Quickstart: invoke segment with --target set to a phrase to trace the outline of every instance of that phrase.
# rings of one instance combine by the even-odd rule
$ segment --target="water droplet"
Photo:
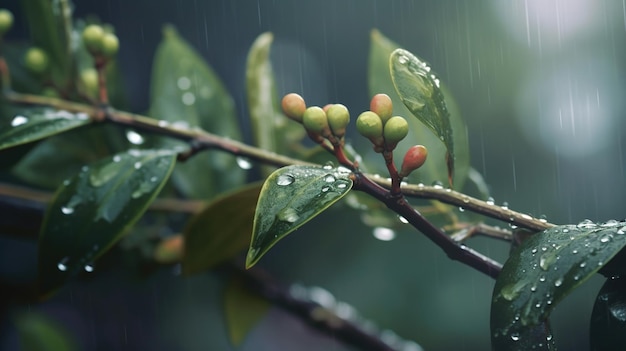
[[[436,189],[443,189],[443,183],[440,181],[435,181],[432,183],[432,187]]]
[[[404,55],[400,55],[398,58],[398,62],[403,65],[408,63],[409,61],[408,57]]]
[[[244,170],[248,170],[252,168],[252,164],[249,159],[239,156],[236,158],[236,162],[239,167]]]
[[[495,203],[495,199],[493,197],[489,197],[486,202],[489,205],[494,205]]]
[[[332,175],[331,174],[327,174],[324,178],[324,181],[328,183],[330,183],[335,182],[336,178]]]
[[[373,234],[376,239],[383,241],[390,241],[394,239],[396,235],[395,231],[389,228],[383,227],[375,227],[373,230]]]
[[[549,341],[551,341],[553,337],[552,334],[550,334],[546,336],[546,340]]]
[[[542,248],[541,246],[541,251],[546,252],[548,248],[544,246]]]
[[[600,242],[605,243],[609,242],[611,238],[609,237],[611,236],[607,235],[605,236],[604,236],[600,238]]]
[[[93,264],[87,264],[84,266],[84,270],[89,273],[94,271],[94,267]]]
[[[111,159],[115,162],[119,162],[121,161],[121,157],[120,155],[116,155]]]
[[[134,168],[138,170],[139,169],[142,167],[142,163],[138,161],[139,162],[135,162],[134,164]]]
[[[282,186],[286,186],[291,184],[294,183],[295,179],[292,175],[288,174],[283,174],[277,177],[277,185]]]
[[[531,286],[530,290],[532,291],[530,292],[536,292],[537,288],[536,285],[532,285],[534,286]]]
[[[532,254],[536,254],[538,250],[536,249],[538,248],[533,248],[531,251]]]
[[[194,94],[190,92],[185,92],[182,96],[182,101],[184,105],[190,106],[194,104],[196,99]]]
[[[580,268],[584,268],[586,266],[586,262],[581,262],[579,265]]]
[[[611,227],[616,226],[620,223],[618,221],[614,220],[610,220],[600,225],[603,227]]]
[[[581,228],[588,229],[596,227],[596,224],[591,221],[592,220],[586,219],[576,225],[578,226],[576,227]]]
[[[183,76],[179,78],[178,77],[177,84],[178,88],[182,90],[186,90],[190,88],[191,86],[191,81],[188,77]]]
[[[464,195],[462,198],[462,200],[464,203],[468,203],[470,202],[470,198],[469,197]]]
[[[578,250],[577,249],[573,249],[572,252],[573,254],[577,254],[578,252]]]
[[[418,183],[417,186],[419,188],[423,188],[425,185],[422,183]]]
[[[11,122],[11,126],[14,127],[16,127],[27,123],[28,122],[28,118],[20,115],[16,115]]]
[[[503,210],[507,210],[509,209],[508,205],[509,207],[508,201],[507,203],[506,201],[502,203],[501,207]]]
[[[164,120],[159,120],[157,124],[158,124],[159,127],[167,127],[169,124],[169,122]]]
[[[143,136],[136,132],[132,130],[128,130],[126,133],[126,137],[129,142],[135,145],[140,145],[144,143],[144,139]]]
[[[330,163],[325,164],[323,167],[324,170],[331,170],[333,167],[332,163],[328,162]]]
[[[463,207],[459,207],[459,211],[462,212],[466,211],[465,210]]]
[[[523,219],[532,220],[533,218],[533,217],[527,214],[521,214],[521,216]]]
[[[564,230],[563,228],[563,233],[568,233],[569,231],[569,229],[565,228]]]
[[[554,282],[554,286],[556,287],[560,287],[562,285],[563,281],[560,277],[559,279],[558,279]]]
[[[540,282],[545,282],[546,280],[545,276],[541,276],[539,279]]]
[[[626,226],[624,226],[617,230],[616,234],[622,235],[626,233]]]
[[[278,219],[282,221],[292,223],[296,222],[299,218],[299,216],[295,209],[288,207],[283,209],[277,214]]]
[[[547,219],[546,215],[541,215],[539,219],[539,221],[543,223],[547,223]]]
[[[69,259],[68,257],[64,257],[57,265],[57,269],[58,267],[59,271],[63,271],[63,272],[67,271],[68,267],[67,268],[67,263]]]
[[[69,215],[75,212],[73,207],[69,207],[65,206],[61,208],[61,212],[64,214]]]
[[[324,185],[321,189],[321,191],[324,193],[329,191],[330,190],[330,186],[325,185],[325,187]]]
[[[339,185],[338,183],[337,188],[341,189],[345,189],[347,186],[347,184],[343,182],[339,183]]]
[[[401,222],[406,224],[410,223],[409,222],[406,218],[402,216],[398,216],[398,217],[400,221]]]
[[[515,341],[519,341],[520,339],[519,334],[517,333],[512,333],[511,336],[511,340]]]
[[[546,271],[548,270],[551,264],[555,261],[557,256],[551,253],[547,253],[549,254],[544,254],[540,257],[540,261],[539,264],[542,269]]]

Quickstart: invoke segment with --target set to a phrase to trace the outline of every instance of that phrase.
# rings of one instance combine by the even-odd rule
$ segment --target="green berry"
[[[399,116],[394,116],[387,121],[384,126],[384,135],[385,143],[388,147],[388,149],[394,149],[397,143],[406,137],[408,133],[409,128],[408,123],[403,117]]]
[[[13,15],[9,10],[5,9],[0,9],[0,35],[4,34],[5,33],[12,27],[13,21]]]
[[[346,128],[349,123],[350,119],[350,115],[348,109],[344,105],[340,104],[334,104],[327,109],[326,113],[328,118],[328,122],[330,126],[330,128],[334,135],[340,138],[344,136],[346,131]]]
[[[381,146],[383,143],[383,123],[380,117],[375,113],[371,111],[365,111],[359,115],[356,121],[356,126],[359,133],[364,136],[368,138],[376,146]]]
[[[323,109],[317,106],[313,106],[306,109],[303,115],[302,120],[304,126],[306,130],[324,136],[330,133],[329,125],[327,116]]]
[[[105,33],[101,41],[101,50],[104,55],[108,57],[112,57],[113,56],[118,52],[119,48],[119,41],[116,35],[112,33]]]
[[[43,50],[36,47],[32,47],[26,52],[24,60],[26,68],[32,72],[36,74],[41,74],[45,72],[48,67],[48,59],[47,55]]]
[[[284,96],[281,102],[281,106],[285,115],[289,118],[298,122],[302,123],[302,118],[304,113],[306,109],[306,105],[304,100],[299,94],[291,93]]]
[[[95,68],[89,68],[81,71],[80,76],[82,82],[86,93],[90,96],[95,96],[98,90],[98,74]]]
[[[82,36],[85,46],[91,53],[100,52],[101,48],[102,40],[105,33],[103,29],[100,25],[88,25],[83,31]]]
[[[386,94],[377,94],[371,99],[370,106],[370,110],[378,114],[381,119],[382,119],[384,124],[391,118],[393,109],[393,104],[391,98]]]
[[[427,158],[428,152],[425,146],[421,145],[413,145],[405,154],[399,175],[401,177],[405,177],[409,175],[413,171],[417,169],[423,165]]]

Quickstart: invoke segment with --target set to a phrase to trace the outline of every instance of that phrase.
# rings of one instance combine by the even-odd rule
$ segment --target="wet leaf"
[[[205,271],[228,259],[247,248],[250,243],[255,210],[261,187],[261,183],[255,183],[221,196],[214,200],[203,210],[192,218],[188,223],[184,231],[185,241],[185,254],[183,258],[183,273],[188,274],[193,274]]]
[[[626,222],[611,221],[601,224],[596,224],[589,221],[584,221],[576,225],[566,225],[553,227],[526,239],[511,255],[505,264],[494,288],[492,302],[491,323],[493,348],[499,350],[527,350],[531,346],[539,347],[536,343],[531,344],[527,342],[534,327],[547,320],[554,307],[566,296],[583,283],[614,257],[626,244]],[[546,338],[553,339],[549,333]]]
[[[248,54],[246,70],[246,90],[248,106],[253,133],[256,146],[269,151],[279,152],[284,154],[291,149],[290,145],[296,141],[301,139],[304,134],[304,130],[299,124],[291,122],[282,114],[276,90],[275,78],[270,60],[270,50],[273,39],[273,33],[267,32],[260,35],[252,45]],[[264,167],[263,171],[268,175],[272,172],[274,168]]]
[[[619,278],[615,279],[608,279],[599,292],[595,302],[590,322],[590,334],[591,350],[596,351],[616,351],[623,350],[626,343],[626,280]]]
[[[413,113],[407,108],[398,94],[391,77],[389,60],[392,52],[401,46],[386,37],[375,29],[371,35],[371,43],[368,68],[368,83],[370,95],[385,93],[389,95],[393,102],[394,110],[393,114],[406,117],[410,127],[409,134],[398,146],[399,151],[408,149],[411,145],[420,144],[425,145],[428,149],[429,155],[428,159],[424,165],[408,177],[411,182],[421,182],[425,184],[431,184],[436,181],[445,182],[449,175],[446,157],[448,150],[440,138],[436,135],[417,118],[409,118]],[[458,109],[448,90],[441,84],[440,93],[444,96],[447,106],[451,128],[452,138],[454,142],[453,149],[454,160],[454,184],[456,188],[462,189],[468,174],[469,166],[469,148],[465,125]]]
[[[273,246],[280,240],[325,210],[347,194],[351,188],[353,183],[349,176],[351,174],[349,170],[342,168],[307,166],[287,166],[276,171],[269,176],[263,185],[256,208],[252,238],[246,261],[246,267],[250,268]]]
[[[9,148],[24,144],[30,143],[86,125],[92,122],[88,115],[84,113],[71,113],[67,111],[54,109],[45,107],[38,107],[36,108],[28,108],[17,110],[20,111],[10,118],[3,118],[0,127],[0,150]]]
[[[204,61],[202,57],[170,27],[165,27],[164,37],[155,54],[152,77],[150,115],[155,118],[167,121],[179,127],[195,128],[199,127],[212,133],[234,139],[241,139],[233,100],[216,74]],[[245,178],[245,172],[238,167],[234,156],[224,153],[203,152],[178,165],[173,174],[173,179],[178,189],[189,197],[205,199],[242,184]],[[157,144],[160,148],[187,147],[185,143],[162,137]]]
[[[131,227],[145,211],[167,180],[175,164],[176,154],[169,151],[153,150],[130,150],[85,167],[78,174],[61,185],[46,212],[39,240],[39,278],[40,292],[44,294],[49,293],[62,285],[66,280],[84,270],[88,272],[93,269],[93,262],[119,240],[126,230]]]
[[[447,151],[445,156],[450,186],[452,186],[454,170],[454,144],[452,127],[449,114],[439,80],[428,64],[405,49],[395,49],[390,56],[389,62],[393,84],[400,98],[409,111],[425,125],[445,144]]]
[[[224,294],[224,309],[225,317],[231,343],[235,346],[239,346],[254,326],[266,315],[272,305],[266,300],[252,293],[246,289],[241,279],[233,277],[227,284]]]
[[[51,319],[41,314],[33,312],[25,312],[17,315],[15,319],[15,324],[20,340],[20,350],[25,351],[69,351],[78,349],[76,344],[70,337],[65,329],[60,326],[58,322]]]

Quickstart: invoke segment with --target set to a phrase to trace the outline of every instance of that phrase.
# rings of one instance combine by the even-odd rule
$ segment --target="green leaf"
[[[39,240],[39,281],[41,293],[49,293],[63,284],[65,280],[84,270],[89,271],[93,268],[93,261],[103,254],[120,239],[124,232],[136,222],[159,192],[167,180],[175,164],[176,154],[170,151],[154,150],[130,150],[85,167],[75,176],[61,185],[46,212]]]
[[[246,267],[250,268],[273,246],[280,240],[319,214],[348,193],[353,183],[350,177],[350,171],[344,168],[340,168],[309,166],[288,166],[275,171],[267,178],[261,190],[254,217],[254,224],[252,238],[246,261]]]
[[[449,177],[447,160],[452,160],[452,158],[447,158],[448,150],[439,137],[434,134],[419,118],[407,118],[410,127],[409,134],[399,145],[398,150],[407,149],[411,146],[417,144],[425,145],[428,149],[429,155],[428,159],[424,165],[410,176],[411,182],[419,182],[430,184],[436,181],[443,181]],[[396,90],[390,74],[390,55],[400,46],[386,37],[377,30],[373,30],[371,36],[371,43],[368,68],[368,83],[370,95],[374,95],[378,93],[386,93],[392,98],[394,109],[394,115],[399,115],[407,117],[413,114],[405,105]],[[442,85],[440,91],[443,95],[447,104],[452,135],[454,142],[452,154],[455,162],[454,181],[455,188],[462,189],[469,170],[469,146],[465,126],[458,109],[447,89]]]
[[[394,86],[402,101],[409,111],[425,125],[446,145],[447,151],[445,158],[448,170],[448,177],[451,187],[453,182],[454,166],[454,146],[452,128],[449,115],[442,90],[440,88],[440,82],[428,64],[405,49],[395,49],[390,56],[389,61],[391,76]]]
[[[185,274],[192,274],[205,271],[224,261],[247,248],[250,242],[253,226],[254,215],[262,183],[254,183],[222,196],[212,201],[204,210],[193,217],[188,223],[184,231],[185,245],[182,268]]]
[[[42,49],[49,55],[52,71],[55,77],[64,77],[67,70],[67,56],[69,52],[67,45],[61,31],[63,18],[59,2],[47,0],[22,0],[22,7],[26,16],[26,22],[29,27],[32,44]]]
[[[47,107],[23,108],[10,119],[3,118],[0,128],[0,150],[36,141],[86,125],[92,122],[88,115],[84,113],[72,113],[62,110],[57,110]]]
[[[241,279],[232,278],[228,283],[224,293],[224,309],[225,317],[230,339],[234,346],[239,346],[243,341],[251,329],[266,315],[272,305],[266,300],[252,293],[246,289]]]
[[[15,324],[20,340],[20,350],[25,351],[69,351],[78,349],[76,344],[70,337],[65,329],[60,326],[58,322],[52,320],[41,314],[33,312],[25,312],[17,315],[15,319]]]
[[[301,125],[289,121],[282,113],[277,95],[274,75],[270,59],[270,49],[273,39],[272,33],[267,32],[260,35],[252,45],[248,54],[246,70],[246,91],[249,111],[255,145],[266,150],[288,154],[294,143],[302,139],[305,133]],[[268,176],[274,169],[269,167],[264,167],[263,170]]]
[[[241,139],[233,100],[218,77],[197,52],[179,36],[172,27],[165,27],[164,38],[155,55],[152,77],[150,116],[173,123],[180,127],[199,127],[212,133],[234,139]],[[234,156],[224,153],[201,153],[178,165],[173,173],[173,179],[178,189],[188,197],[201,198],[209,198],[225,190],[231,189],[241,184],[245,178],[245,172],[238,167]],[[158,146],[170,148],[186,144],[166,138],[161,138]]]
[[[590,334],[591,350],[598,351],[623,350],[626,343],[626,280],[619,278],[607,280],[598,294],[593,309],[590,322]]]
[[[537,343],[528,343],[534,327],[547,320],[554,307],[566,296],[588,279],[615,256],[626,244],[626,222],[609,221],[603,224],[595,224],[590,221],[584,221],[576,225],[557,226],[534,235],[523,242],[521,246],[512,252],[496,282],[493,293],[491,317],[492,347],[498,350],[526,350],[533,346],[538,347]],[[546,338],[553,339],[549,333]]]

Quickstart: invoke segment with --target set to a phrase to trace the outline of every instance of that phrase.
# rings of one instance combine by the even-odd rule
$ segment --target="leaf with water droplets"
[[[343,168],[322,167],[314,166],[287,166],[276,171],[269,176],[263,185],[256,208],[251,242],[246,260],[246,267],[250,268],[273,246],[280,240],[325,210],[347,194],[354,183],[349,177],[351,173]]]
[[[576,225],[565,225],[553,227],[531,236],[512,252],[497,280],[493,291],[491,317],[492,345],[495,350],[526,350],[532,347],[540,349],[550,349],[546,342],[546,337],[552,339],[551,334],[542,325],[549,317],[553,309],[559,302],[603,267],[626,245],[626,234],[619,231],[626,223],[613,221],[601,224],[597,224],[590,221],[584,221]],[[518,340],[510,339],[513,334],[517,335]],[[541,336],[542,329],[545,335]]]
[[[405,49],[396,49],[390,55],[389,62],[393,84],[400,98],[409,111],[434,133],[445,145],[447,150],[445,157],[448,173],[448,179],[451,187],[453,182],[455,154],[452,125],[450,119],[450,115],[444,99],[444,94],[441,88],[439,80],[428,64]]]
[[[445,144],[428,127],[424,127],[424,122],[416,118],[407,118],[413,114],[405,105],[397,92],[391,77],[389,63],[390,55],[400,46],[375,29],[371,35],[371,43],[368,67],[368,85],[370,94],[385,93],[389,95],[393,102],[394,115],[400,115],[406,117],[410,127],[408,136],[398,146],[398,150],[402,150],[416,144],[423,144],[428,148],[429,158],[425,164],[409,176],[409,181],[430,184],[436,181],[444,181],[449,175],[447,170],[446,155],[448,151]],[[441,91],[445,98],[449,115],[454,143],[453,153],[454,157],[454,184],[456,188],[462,189],[469,172],[469,148],[465,124],[451,94],[442,82]],[[386,172],[384,168],[378,172]]]
[[[170,25],[163,29],[163,39],[155,54],[152,74],[150,115],[155,118],[169,122],[172,127],[189,128],[201,128],[209,132],[234,139],[242,139],[233,100],[218,76],[197,52]],[[234,188],[244,183],[246,172],[239,167],[234,156],[227,153],[201,153],[177,165],[172,177],[177,188],[188,197],[207,199],[226,190]],[[159,148],[189,147],[187,144],[160,136],[156,142]],[[145,144],[151,144],[147,139]]]
[[[92,122],[88,115],[84,113],[71,113],[67,111],[44,107],[37,107],[35,108],[13,109],[20,112],[10,118],[6,119],[7,116],[3,116],[3,120],[0,126],[0,150],[9,148],[33,142],[89,124]]]
[[[282,113],[276,91],[276,84],[270,58],[270,50],[273,39],[273,33],[265,32],[257,37],[252,45],[248,54],[246,66],[246,92],[249,112],[255,145],[268,151],[278,152],[289,155],[290,151],[295,149],[291,146],[301,140],[305,132],[301,125],[289,121]],[[275,169],[267,166],[262,168],[264,174],[268,175]]]
[[[232,275],[228,283],[224,295],[224,314],[230,340],[232,344],[236,347],[240,345],[253,327],[267,314],[271,307],[269,301],[260,297],[247,289],[244,280]]]
[[[626,344],[626,280],[621,278],[608,279],[602,287],[596,299],[590,321],[590,341],[592,350],[618,351],[623,349]]]
[[[39,287],[42,294],[50,293],[63,284],[66,280],[84,270],[89,272],[93,270],[93,262],[119,240],[124,232],[136,222],[159,192],[167,180],[175,164],[176,154],[170,151],[160,150],[130,150],[85,167],[76,175],[62,184],[57,191],[52,202],[47,209],[39,238]]]
[[[192,274],[205,271],[241,252],[249,246],[252,231],[255,210],[261,187],[261,183],[255,183],[221,196],[215,199],[189,221],[183,232],[185,246],[182,269],[184,274]]]

